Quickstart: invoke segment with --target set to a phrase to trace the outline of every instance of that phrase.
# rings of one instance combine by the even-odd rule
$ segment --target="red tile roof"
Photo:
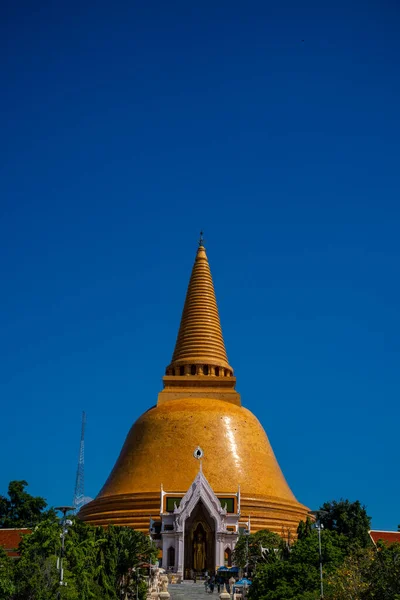
[[[4,548],[7,553],[9,557],[18,557],[18,547],[23,535],[30,534],[32,530],[27,528],[14,528],[12,529],[0,529],[0,546]]]
[[[381,540],[387,543],[387,544],[391,544],[396,542],[400,543],[400,531],[386,531],[370,530],[369,534],[374,544]]]

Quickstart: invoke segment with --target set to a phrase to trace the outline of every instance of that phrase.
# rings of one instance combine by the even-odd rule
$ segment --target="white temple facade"
[[[200,462],[200,469],[195,479],[184,496],[161,489],[160,508],[161,526],[160,535],[154,536],[159,538],[158,543],[162,551],[162,567],[186,579],[192,578],[196,574],[212,573],[222,566],[232,566],[231,557],[239,536],[240,520],[240,489],[236,492],[216,495],[205,477]],[[250,527],[247,521],[243,528]]]

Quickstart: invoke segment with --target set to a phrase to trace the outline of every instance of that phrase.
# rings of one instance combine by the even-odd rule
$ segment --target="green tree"
[[[155,562],[158,554],[158,551],[151,539],[140,532],[128,527],[109,527],[107,530],[107,536],[110,560],[106,567],[109,573],[112,569],[114,580],[114,585],[119,589],[126,593],[133,583],[136,588],[136,582],[140,583],[141,569],[141,563]]]
[[[249,572],[253,571],[257,563],[270,562],[277,560],[282,549],[283,542],[280,536],[273,532],[266,530],[260,530],[254,534],[246,535],[240,535],[232,556],[232,559],[235,565],[243,569],[247,568]]]
[[[142,564],[156,561],[158,550],[149,537],[128,527],[93,527],[75,518],[66,536],[63,564],[65,586],[59,587],[59,573],[57,565],[60,549],[60,524],[54,509],[46,510],[47,504],[44,498],[31,496],[26,490],[27,481],[11,481],[8,490],[8,497],[0,496],[0,527],[32,527],[32,533],[23,537],[19,546],[20,558],[13,565],[3,551],[0,552],[0,599],[27,600],[54,600],[58,593],[63,600],[117,600],[121,597],[135,598],[138,585],[139,599],[144,600],[146,596],[146,587],[143,582],[142,571]]]
[[[13,568],[12,561],[7,555],[4,549],[0,546],[0,600],[9,600],[12,596],[15,590],[14,583]]]
[[[119,594],[129,595],[131,589],[136,586],[136,579],[140,578],[141,563],[155,562],[158,551],[149,537],[131,528],[111,526],[106,529],[99,527],[92,527],[78,520],[71,529],[66,544],[66,555],[71,569],[77,579],[77,586],[82,600],[88,599],[93,591],[93,584],[101,589],[104,599],[110,599],[119,598]],[[143,586],[139,585],[140,597],[143,596]]]
[[[371,548],[356,548],[350,555],[346,556],[342,564],[335,570],[330,573],[326,579],[325,586],[325,595],[327,599],[338,600],[364,600],[368,597],[372,590],[371,583],[370,571],[376,557],[376,552]],[[380,599],[380,596],[375,597]]]
[[[324,571],[328,572],[334,569],[343,562],[346,552],[348,542],[345,536],[326,530],[322,530],[321,535],[321,543],[322,559]],[[318,570],[320,561],[319,554],[319,544],[318,533],[314,528],[308,537],[302,539],[298,539],[292,546],[289,560],[293,563],[307,564],[313,566]]]
[[[74,577],[78,591],[80,600],[107,598],[113,598],[116,596],[109,578],[105,572],[103,556],[107,554],[106,543],[107,545],[106,531],[99,527],[92,527],[77,519],[69,529],[65,544],[65,555],[68,562],[68,566]]]
[[[317,531],[313,529],[305,537],[296,541],[291,547],[287,559],[283,560],[277,556],[277,561],[266,563],[258,563],[253,584],[250,589],[249,596],[250,600],[312,600],[319,597],[320,576],[319,571],[319,544]],[[322,555],[325,578],[342,564],[346,554],[347,540],[344,536],[340,535],[335,532],[322,531]]]
[[[300,522],[297,529],[297,533],[298,539],[304,539],[310,536],[312,532],[312,523],[310,517],[307,516],[306,521],[300,521]]]
[[[68,568],[67,560],[65,561],[64,578],[68,585],[60,589],[59,582],[59,575],[57,569],[57,556],[59,552],[60,538],[60,528],[57,522],[51,521],[44,521],[35,527],[34,531],[29,535],[23,537],[19,546],[20,557],[15,566],[15,574],[16,600],[53,600],[59,590],[62,598],[70,600],[79,600],[74,583],[74,579]]]
[[[47,503],[45,499],[41,497],[34,497],[24,490],[28,484],[24,479],[19,481],[10,481],[8,488],[8,498],[5,496],[0,496],[0,528],[15,527],[32,527],[42,521],[50,518],[55,519],[56,517],[54,510],[52,509],[46,511]]]
[[[312,565],[297,563],[293,563],[290,561],[277,561],[274,563],[261,564],[257,568],[256,574],[252,584],[249,589],[249,600],[316,600],[319,596],[319,577],[318,570]]]
[[[17,592],[14,600],[54,600],[56,592],[60,591],[61,598],[67,600],[116,600],[122,597],[134,598],[136,593],[136,583],[142,562],[155,561],[157,550],[150,538],[139,532],[127,527],[110,527],[106,529],[90,526],[76,519],[68,531],[65,541],[65,553],[63,562],[65,586],[59,588],[59,573],[57,569],[57,558],[60,548],[60,524],[50,520],[40,523],[29,536],[24,536],[20,546],[21,556],[15,567],[15,577]],[[144,600],[146,595],[143,585],[138,578],[139,588],[139,599]]]
[[[342,500],[326,502],[321,506],[320,510],[328,514],[321,514],[320,520],[325,529],[345,535],[351,545],[355,544],[363,547],[367,547],[371,545],[369,534],[371,526],[371,518],[367,515],[366,508],[358,501],[353,502],[341,499]]]
[[[368,571],[369,588],[362,600],[400,600],[400,543],[395,543],[387,546],[383,541],[378,541],[374,555],[375,557]]]

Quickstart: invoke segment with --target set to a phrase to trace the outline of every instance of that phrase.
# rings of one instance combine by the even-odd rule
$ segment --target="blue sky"
[[[260,418],[289,483],[299,500],[314,509],[327,500],[343,497],[364,502],[376,528],[393,529],[399,524],[399,473],[400,243],[400,148],[399,10],[395,2],[166,2],[2,3],[0,25],[1,63],[0,262],[1,292],[0,301],[1,494],[11,479],[27,479],[32,493],[45,496],[51,505],[71,502],[78,456],[81,410],[87,411],[86,460],[86,494],[95,496],[108,476],[130,426],[141,413],[155,403],[164,370],[171,357],[200,228],[204,230],[230,363],[234,367],[243,403]]]

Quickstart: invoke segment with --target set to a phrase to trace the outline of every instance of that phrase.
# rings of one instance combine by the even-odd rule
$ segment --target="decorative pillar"
[[[219,532],[216,536],[216,561],[218,562],[218,566],[223,566],[224,564],[224,535],[220,533]]]
[[[181,574],[182,580],[184,577],[184,535],[183,531],[179,532],[178,545],[178,567],[177,571],[180,576]]]
[[[178,570],[179,564],[179,534],[176,534],[175,537],[175,541],[174,543],[175,553],[174,572],[177,573],[179,569]]]
[[[168,536],[162,535],[162,568],[166,570],[167,570],[168,550]]]

